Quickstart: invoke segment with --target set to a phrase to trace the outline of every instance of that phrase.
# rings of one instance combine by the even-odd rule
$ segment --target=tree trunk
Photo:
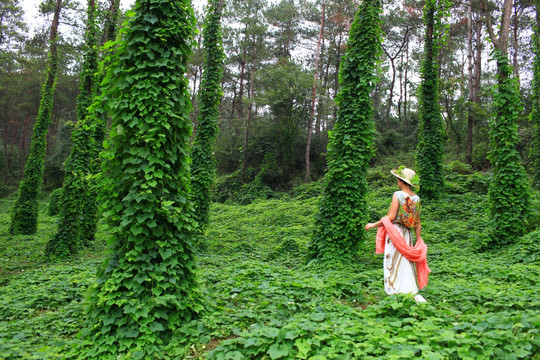
[[[253,60],[251,72],[251,76],[249,88],[249,94],[250,102],[248,108],[248,115],[246,123],[244,138],[243,156],[242,163],[242,172],[246,171],[247,163],[247,150],[249,142],[249,132],[251,124],[252,118],[252,106],[254,94],[254,89],[255,67],[255,57]],[[255,50],[252,51],[255,53]]]
[[[319,62],[321,43],[324,33],[325,9],[325,2],[326,1],[322,0],[322,10],[320,30],[317,45],[315,60],[314,83],[313,82],[311,109],[310,120],[308,126],[307,142],[306,146],[305,157],[306,170],[305,177],[305,182],[308,183],[310,178],[310,153],[313,125],[315,115],[316,93],[316,89],[318,80],[319,66]]]
[[[404,115],[404,121],[408,123],[408,99],[407,101],[408,95],[408,79],[409,59],[409,41],[407,41],[406,48],[405,70],[404,79],[404,106],[403,110],[404,112],[403,117]]]
[[[243,57],[241,61],[240,82],[239,92],[238,99],[238,115],[240,119],[243,119],[243,101],[244,85],[245,69],[247,53],[247,49],[245,47],[243,50]]]
[[[468,83],[469,89],[468,100],[469,104],[468,109],[468,121],[467,144],[466,163],[471,164],[472,162],[473,138],[474,109],[472,105],[474,101],[474,93],[473,88],[474,88],[473,65],[473,52],[472,39],[473,35],[472,16],[472,3],[469,1],[467,18],[468,20],[467,24],[468,28]]]
[[[518,89],[520,86],[520,75],[518,57],[519,46],[518,39],[518,19],[520,15],[519,11],[520,13],[518,3],[514,8],[514,17],[513,46],[514,50],[513,55],[513,65],[515,74],[518,84]]]
[[[111,0],[111,2],[108,15],[103,38],[103,44],[110,40],[114,40],[118,18],[118,12],[119,8],[120,0]]]

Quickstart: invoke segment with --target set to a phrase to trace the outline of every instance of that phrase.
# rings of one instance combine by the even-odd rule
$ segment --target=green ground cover
[[[374,232],[355,264],[327,268],[305,263],[305,255],[313,226],[313,217],[317,210],[319,184],[296,189],[291,194],[268,200],[257,200],[250,205],[212,204],[211,223],[207,235],[198,239],[198,261],[201,285],[206,297],[208,312],[201,318],[180,329],[164,354],[172,359],[471,359],[531,359],[540,357],[540,289],[538,285],[540,253],[540,193],[533,192],[533,213],[527,234],[505,249],[483,249],[488,228],[486,186],[489,179],[482,174],[462,175],[452,172],[448,179],[448,192],[439,202],[423,205],[423,237],[429,247],[430,283],[422,293],[429,303],[417,304],[408,296],[386,296],[383,289],[382,257],[374,254]],[[95,279],[95,269],[104,259],[107,230],[100,227],[95,245],[70,262],[51,264],[42,259],[44,246],[54,232],[57,219],[48,215],[46,199],[41,202],[38,232],[35,236],[8,236],[9,210],[15,199],[0,199],[0,359],[37,359],[74,358],[80,341],[77,336],[85,321],[85,292]],[[374,221],[385,213],[393,191],[393,182],[384,173],[370,172],[370,182],[374,190],[369,195],[370,216]]]

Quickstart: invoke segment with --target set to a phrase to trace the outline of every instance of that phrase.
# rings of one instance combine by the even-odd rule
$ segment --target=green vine
[[[330,136],[328,148],[328,170],[325,180],[324,191],[319,212],[316,217],[316,226],[308,254],[309,259],[315,259],[325,261],[350,261],[355,257],[365,238],[365,232],[362,226],[367,220],[367,206],[365,196],[367,192],[367,184],[366,175],[373,152],[374,126],[372,104],[369,94],[376,81],[375,68],[381,52],[380,43],[380,4],[378,0],[365,0],[361,4],[351,28],[347,51],[341,61],[340,74],[340,91],[336,100],[339,108],[337,121],[334,129]]]
[[[175,334],[181,325],[198,315],[202,310],[200,292],[198,288],[191,235],[193,231],[192,206],[189,200],[189,170],[188,145],[191,129],[188,82],[184,75],[193,44],[194,16],[190,0],[139,0],[103,84],[107,88],[102,97],[112,118],[112,129],[105,145],[103,171],[100,181],[100,203],[104,210],[104,215],[112,230],[109,246],[109,257],[99,270],[97,283],[90,291],[89,325],[83,333],[86,348],[81,359],[159,359],[173,357],[167,346],[173,346]]]
[[[524,222],[527,218],[529,213],[529,189],[527,175],[521,163],[521,159],[516,147],[518,142],[517,119],[519,114],[523,109],[520,99],[517,80],[512,77],[512,70],[508,64],[508,58],[506,54],[502,54],[500,50],[494,49],[491,55],[497,61],[498,71],[497,77],[498,81],[497,90],[493,92],[493,119],[490,123],[490,145],[491,149],[488,158],[493,168],[493,175],[489,190],[489,207],[491,226],[490,243],[500,245],[514,242],[517,237],[523,234]]]
[[[81,205],[81,221],[79,235],[79,240],[83,246],[87,246],[93,242],[95,235],[99,218],[99,207],[97,202],[98,194],[98,188],[96,182],[96,175],[100,172],[101,162],[99,155],[103,148],[108,119],[108,115],[104,108],[102,97],[98,96],[90,108],[92,119],[93,146],[88,148],[88,153],[89,161],[86,179],[87,183],[87,191]],[[117,31],[118,13],[120,0],[115,0],[111,3],[111,7],[106,14],[106,18],[105,35],[106,39],[111,39],[107,46],[103,49],[105,54],[104,58],[100,66],[98,83],[101,83],[110,64],[110,57],[106,55],[115,50],[115,44],[114,39]]]
[[[195,140],[191,151],[193,162],[191,173],[191,185],[192,189],[191,196],[194,206],[194,217],[198,224],[198,231],[204,232],[209,222],[209,208],[211,200],[211,189],[215,180],[216,159],[213,153],[213,146],[218,133],[218,122],[220,115],[219,106],[222,93],[221,82],[225,57],[223,47],[220,23],[221,11],[220,0],[213,0],[208,8],[206,17],[202,32],[203,36],[203,44],[205,51],[205,58],[204,71],[201,82],[200,93],[200,109]]]
[[[37,229],[38,211],[38,196],[41,191],[44,167],[44,159],[46,152],[48,128],[52,120],[52,115],[53,101],[56,85],[58,65],[58,55],[56,50],[57,44],[57,39],[55,35],[51,42],[51,50],[48,58],[49,64],[46,74],[46,80],[42,88],[40,104],[35,124],[33,128],[29,157],[26,162],[22,180],[20,184],[18,197],[13,208],[10,226],[10,234],[23,234],[28,235],[36,233]]]
[[[437,0],[427,0],[424,9],[424,21],[426,25],[424,56],[420,72],[422,80],[419,89],[419,142],[417,147],[416,162],[420,180],[420,194],[427,199],[436,199],[442,194],[444,179],[442,160],[444,153],[444,130],[442,117],[439,104],[438,53],[440,49],[440,37],[444,37],[444,31],[439,30],[442,26],[441,15],[445,11],[436,11],[439,6]]]
[[[63,189],[61,188],[56,188],[49,196],[48,215],[51,216],[55,216],[59,214],[61,205],[61,201]]]
[[[88,0],[87,19],[87,28],[85,34],[85,46],[80,81],[80,92],[77,98],[77,115],[78,121],[71,135],[73,143],[70,156],[66,162],[66,173],[64,179],[58,229],[56,235],[46,244],[45,255],[50,258],[65,258],[76,254],[81,244],[79,240],[82,214],[82,204],[87,194],[87,181],[86,177],[91,159],[89,152],[94,146],[92,132],[92,122],[93,118],[88,111],[96,92],[96,75],[98,60],[98,54],[96,40],[97,33],[95,0]]]

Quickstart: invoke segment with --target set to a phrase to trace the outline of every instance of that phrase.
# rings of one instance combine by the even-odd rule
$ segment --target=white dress
[[[384,261],[384,283],[386,294],[409,293],[415,294],[419,292],[416,280],[416,275],[415,264],[404,257],[395,247],[388,235],[385,240]],[[394,222],[394,225],[410,247],[414,245],[413,241],[412,228],[409,228],[399,223],[399,216],[402,211],[404,202],[409,195],[402,191],[396,191],[396,195],[400,205],[400,210]],[[415,203],[419,203],[420,199],[417,195],[409,197]]]

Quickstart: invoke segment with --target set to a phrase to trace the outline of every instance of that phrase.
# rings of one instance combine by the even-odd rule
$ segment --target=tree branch
[[[482,0],[482,9],[486,18],[486,27],[488,31],[491,40],[496,48],[499,48],[498,44],[499,40],[493,31],[491,14],[488,10],[488,7],[487,0]]]

